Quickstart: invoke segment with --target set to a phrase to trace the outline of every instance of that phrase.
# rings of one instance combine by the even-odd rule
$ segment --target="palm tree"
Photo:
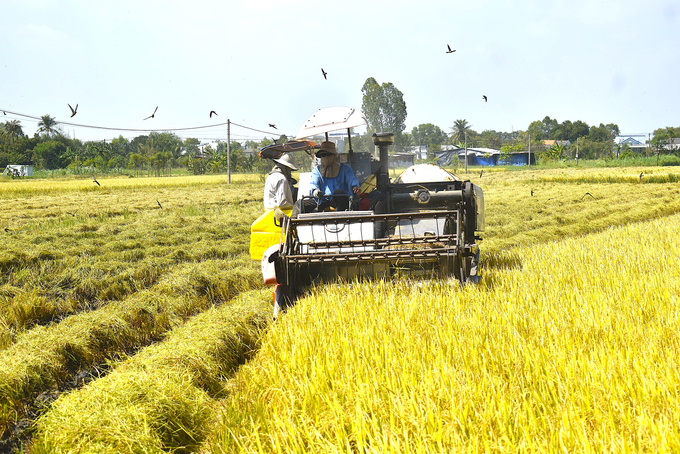
[[[472,125],[468,124],[467,120],[463,119],[455,120],[454,125],[451,129],[452,135],[452,142],[456,142],[460,143],[461,138],[464,138],[466,132],[471,131]]]
[[[41,120],[38,124],[38,131],[42,133],[47,138],[48,138],[59,133],[59,130],[56,128],[57,122],[54,117],[52,117],[48,114],[41,116]]]
[[[24,134],[19,120],[12,120],[10,121],[6,121],[3,126],[3,131],[5,136],[8,140],[10,144],[13,144],[15,139],[24,136]]]

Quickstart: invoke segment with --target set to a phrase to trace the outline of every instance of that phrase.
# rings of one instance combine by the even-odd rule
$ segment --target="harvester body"
[[[263,270],[269,283],[276,283],[276,303],[281,308],[288,306],[307,288],[316,283],[371,278],[387,278],[398,275],[428,277],[455,278],[462,282],[478,280],[479,238],[478,233],[484,230],[484,202],[482,189],[432,164],[422,164],[411,167],[391,182],[388,167],[388,148],[394,141],[391,133],[378,133],[373,135],[377,158],[371,153],[355,153],[350,149],[345,158],[362,185],[361,200],[350,204],[350,211],[301,212],[293,209],[293,215],[282,217],[280,241],[266,251],[263,258]],[[272,157],[285,147],[266,147],[259,154],[263,157]],[[299,206],[309,206],[309,191],[301,186]],[[326,125],[326,131],[343,129],[342,120]],[[344,116],[357,123],[356,111]],[[288,148],[303,148],[298,140]],[[314,147],[308,141],[308,151],[313,152]]]

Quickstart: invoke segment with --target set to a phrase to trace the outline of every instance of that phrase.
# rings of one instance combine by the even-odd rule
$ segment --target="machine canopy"
[[[296,139],[301,139],[319,134],[366,125],[368,124],[366,117],[362,112],[350,107],[329,107],[320,109],[309,117],[302,125],[297,134]]]
[[[282,156],[283,153],[304,150],[310,150],[315,147],[315,143],[308,140],[293,140],[282,144],[275,144],[262,148],[259,153],[260,158],[276,159]]]

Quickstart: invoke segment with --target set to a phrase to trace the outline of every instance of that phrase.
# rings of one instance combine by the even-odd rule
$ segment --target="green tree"
[[[113,154],[112,149],[112,145],[103,141],[90,141],[85,143],[85,149],[83,153],[84,165],[87,166],[94,166],[100,171],[105,171],[109,166],[109,162]]]
[[[172,153],[168,151],[157,151],[148,159],[151,167],[153,168],[155,176],[161,176],[165,174],[169,167],[169,164],[172,159]]]
[[[650,147],[655,153],[657,157],[657,166],[658,164],[660,155],[668,153],[671,149],[673,140],[672,133],[667,127],[662,129],[658,129],[654,131],[654,135],[650,141]]]
[[[24,134],[19,120],[11,120],[5,122],[2,129],[3,137],[10,145],[14,144],[15,140],[24,136]]]
[[[559,160],[563,158],[566,147],[567,146],[563,143],[557,141],[547,150],[546,155],[552,160]]]
[[[608,142],[613,140],[619,133],[618,126],[611,124],[607,125],[601,124],[598,126],[592,126],[587,137],[591,140],[599,142]]]
[[[129,157],[128,167],[134,168],[135,172],[135,176],[139,176],[144,166],[146,161],[145,157],[138,153],[132,153]]]
[[[612,153],[612,148],[611,143],[592,140],[590,137],[584,137],[579,139],[579,157],[582,159],[602,159],[611,157]]]
[[[617,135],[619,135],[619,129],[617,125],[613,124],[604,125],[601,122],[599,126],[591,126],[588,136],[588,140],[594,142],[591,146],[596,158],[610,158],[615,152],[614,140]]]
[[[556,140],[567,140],[573,143],[575,143],[578,138],[586,136],[589,134],[589,126],[585,123],[579,120],[572,122],[568,120],[565,120],[554,129],[550,138]]]
[[[489,148],[499,150],[502,146],[502,141],[498,132],[493,130],[485,130],[480,134],[479,139],[481,146],[485,148]]]
[[[430,123],[425,123],[413,128],[411,134],[412,142],[416,145],[424,145],[428,147],[428,149],[433,145],[440,145],[446,142],[448,135],[437,126]]]
[[[545,116],[541,123],[541,127],[542,139],[550,139],[553,135],[553,131],[557,129],[558,123],[556,119],[552,119],[548,116]]]
[[[233,172],[237,171],[241,172],[248,169],[252,163],[247,161],[244,154],[243,146],[240,142],[232,141],[230,145],[230,149],[227,150],[227,142],[218,142],[216,152],[215,160],[218,162],[211,165],[211,170],[214,174],[227,169],[227,159],[228,151],[231,159],[230,170]]]
[[[183,144],[186,154],[191,156],[195,155],[200,152],[200,142],[198,139],[194,138],[186,138]]]
[[[150,175],[151,171],[153,167],[154,163],[152,158],[157,152],[156,141],[157,135],[152,135],[150,134],[144,143],[138,146],[139,153],[144,157],[147,164],[147,175]]]
[[[149,136],[153,138],[157,150],[164,153],[169,153],[172,155],[172,159],[165,164],[166,168],[171,167],[174,161],[180,157],[183,150],[183,142],[179,137],[172,133],[167,132],[159,133],[152,132]]]
[[[41,120],[37,123],[38,130],[45,138],[49,138],[59,134],[59,129],[58,131],[56,119],[48,114],[45,115],[41,116]]]
[[[451,136],[452,142],[455,144],[463,144],[465,140],[466,133],[469,134],[472,130],[472,125],[468,123],[466,119],[459,119],[454,121],[454,124],[451,130],[452,135]]]
[[[666,127],[657,129],[653,132],[653,136],[650,141],[650,145],[657,155],[657,161],[660,154],[664,153],[677,152],[679,148],[677,144],[678,138],[680,138],[680,127]]]
[[[126,165],[126,157],[125,157],[121,155],[117,155],[115,156],[114,156],[108,161],[107,166],[110,169],[115,169],[116,173],[121,173],[121,171]]]
[[[35,163],[39,168],[51,170],[66,167],[63,163],[61,157],[62,155],[66,156],[67,148],[64,143],[53,140],[49,140],[37,144],[33,150],[33,154],[35,161]]]
[[[373,77],[369,77],[365,82],[362,88],[363,97],[362,100],[362,112],[366,115],[368,122],[368,129],[373,132],[390,132],[394,134],[395,138],[395,149],[403,149],[403,141],[401,135],[405,128],[405,121],[407,114],[406,104],[403,99],[403,93],[396,88],[392,83],[383,83],[381,86]]]
[[[548,138],[544,136],[542,130],[542,121],[535,121],[531,123],[527,129],[527,133],[529,137],[528,139],[532,142],[539,142]]]
[[[119,137],[112,139],[110,146],[111,153],[110,160],[117,158],[121,159],[115,159],[115,165],[108,164],[111,169],[112,168],[118,169],[118,172],[122,168],[129,158],[129,156],[132,151],[132,147],[129,140],[120,135]],[[123,165],[119,164],[123,163]]]
[[[680,138],[680,127],[666,127],[664,128],[660,128],[656,129],[653,133],[653,137],[659,134],[665,134],[672,138]]]

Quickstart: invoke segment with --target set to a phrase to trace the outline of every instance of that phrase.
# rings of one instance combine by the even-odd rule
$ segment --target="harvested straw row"
[[[21,418],[39,392],[58,387],[78,371],[135,350],[156,340],[169,330],[181,324],[188,317],[213,305],[228,301],[239,293],[262,285],[259,271],[246,256],[237,261],[214,260],[196,264],[185,264],[170,273],[151,289],[137,293],[122,301],[114,301],[95,311],[73,315],[56,324],[46,327],[38,327],[25,333],[9,348],[0,353],[0,431],[4,431],[11,423]]]
[[[229,304],[214,308],[194,317],[182,327],[173,331],[167,340],[148,347],[120,365],[106,377],[93,382],[85,388],[60,398],[38,422],[32,453],[110,453],[133,452],[159,453],[192,450],[198,446],[213,423],[216,411],[214,398],[223,395],[223,383],[257,348],[262,331],[267,325],[271,308],[270,290],[263,289],[242,294]]]

